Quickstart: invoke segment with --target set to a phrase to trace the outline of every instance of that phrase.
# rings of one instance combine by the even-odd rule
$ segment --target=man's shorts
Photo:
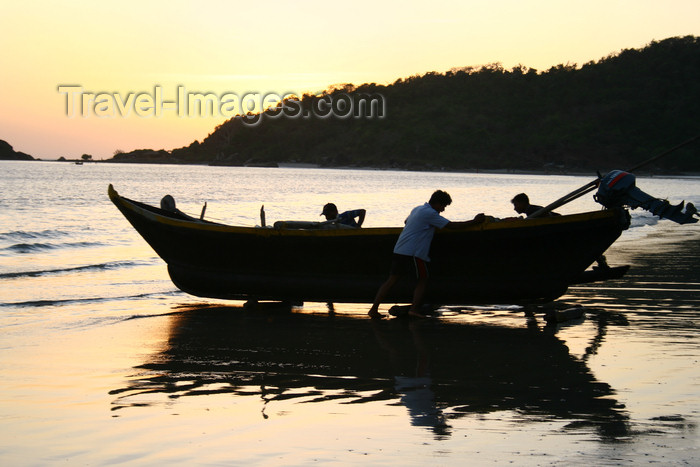
[[[390,274],[392,275],[405,276],[412,276],[419,279],[428,278],[428,263],[422,259],[412,256],[403,255],[394,253],[392,260]]]

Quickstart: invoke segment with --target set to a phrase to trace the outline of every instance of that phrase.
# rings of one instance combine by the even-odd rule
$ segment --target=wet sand
[[[443,310],[441,318],[416,322],[398,319],[376,322],[366,319],[364,305],[338,305],[332,317],[323,303],[291,309],[271,304],[251,311],[239,303],[186,300],[135,300],[129,310],[106,310],[78,304],[68,314],[56,311],[26,320],[20,314],[1,336],[3,386],[0,390],[0,458],[4,465],[213,465],[404,464],[625,465],[629,464],[700,465],[698,433],[700,386],[698,325],[700,242],[693,229],[670,229],[664,236],[616,245],[607,256],[611,265],[632,264],[631,272],[620,281],[574,288],[552,306],[527,309],[503,306]],[[585,318],[552,326],[542,318],[549,307],[564,308],[585,305]]]

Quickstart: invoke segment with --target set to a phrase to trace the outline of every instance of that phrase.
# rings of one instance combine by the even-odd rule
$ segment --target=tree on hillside
[[[249,163],[297,161],[330,166],[348,165],[416,169],[468,170],[473,169],[523,169],[540,170],[554,166],[567,170],[605,170],[628,167],[700,133],[700,118],[697,107],[700,97],[700,38],[685,36],[653,42],[643,49],[622,51],[580,66],[571,63],[561,64],[542,72],[520,65],[507,70],[499,62],[476,67],[456,67],[445,73],[432,72],[400,79],[389,85],[365,84],[358,86],[347,84],[333,86],[318,95],[305,94],[286,103],[298,111],[295,117],[273,108],[259,115],[255,125],[246,123],[238,116],[224,122],[202,141],[172,151],[163,157],[186,162],[205,162],[238,165]],[[348,102],[361,95],[382,96],[385,111],[380,118],[313,117],[317,103],[349,98]],[[700,144],[694,144],[659,162],[656,169],[678,171],[700,171]]]

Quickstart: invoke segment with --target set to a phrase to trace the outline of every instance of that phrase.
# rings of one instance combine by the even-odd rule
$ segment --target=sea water
[[[552,305],[527,309],[506,303],[442,310],[442,318],[416,323],[393,319],[377,323],[365,318],[366,304],[336,304],[331,315],[326,304],[308,303],[291,309],[272,305],[252,309],[240,303],[190,297],[173,287],[163,263],[108,200],[106,187],[111,183],[122,196],[157,205],[165,194],[173,195],[179,209],[198,217],[206,202],[205,218],[233,225],[259,225],[262,205],[269,225],[277,220],[319,220],[323,204],[333,201],[340,210],[367,209],[365,227],[400,226],[412,207],[425,202],[436,188],[448,191],[454,200],[443,215],[452,220],[466,220],[481,212],[498,217],[514,216],[509,199],[525,191],[534,203],[545,205],[594,179],[590,176],[452,173],[332,169],[252,168],[47,162],[0,162],[0,459],[3,465],[164,465],[428,464],[616,465],[636,462],[687,465],[700,463],[698,435],[700,385],[698,328],[700,237],[697,224],[680,226],[638,210],[632,211],[632,225],[606,254],[611,265],[631,264],[630,272],[621,280],[575,287]],[[700,205],[700,178],[640,177],[637,184],[642,190],[675,203],[685,200]],[[548,308],[586,307],[586,318],[552,327],[542,319]],[[590,194],[557,210],[563,214],[599,209]],[[339,252],[331,261],[355,261]]]

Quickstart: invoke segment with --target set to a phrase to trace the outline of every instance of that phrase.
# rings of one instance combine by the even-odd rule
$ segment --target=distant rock
[[[18,152],[14,150],[12,146],[4,140],[0,140],[0,160],[35,160],[34,157],[22,152]]]
[[[163,150],[139,149],[127,153],[125,152],[120,152],[114,155],[115,156],[110,160],[113,162],[140,163],[173,163],[178,162],[173,159],[168,151]]]

